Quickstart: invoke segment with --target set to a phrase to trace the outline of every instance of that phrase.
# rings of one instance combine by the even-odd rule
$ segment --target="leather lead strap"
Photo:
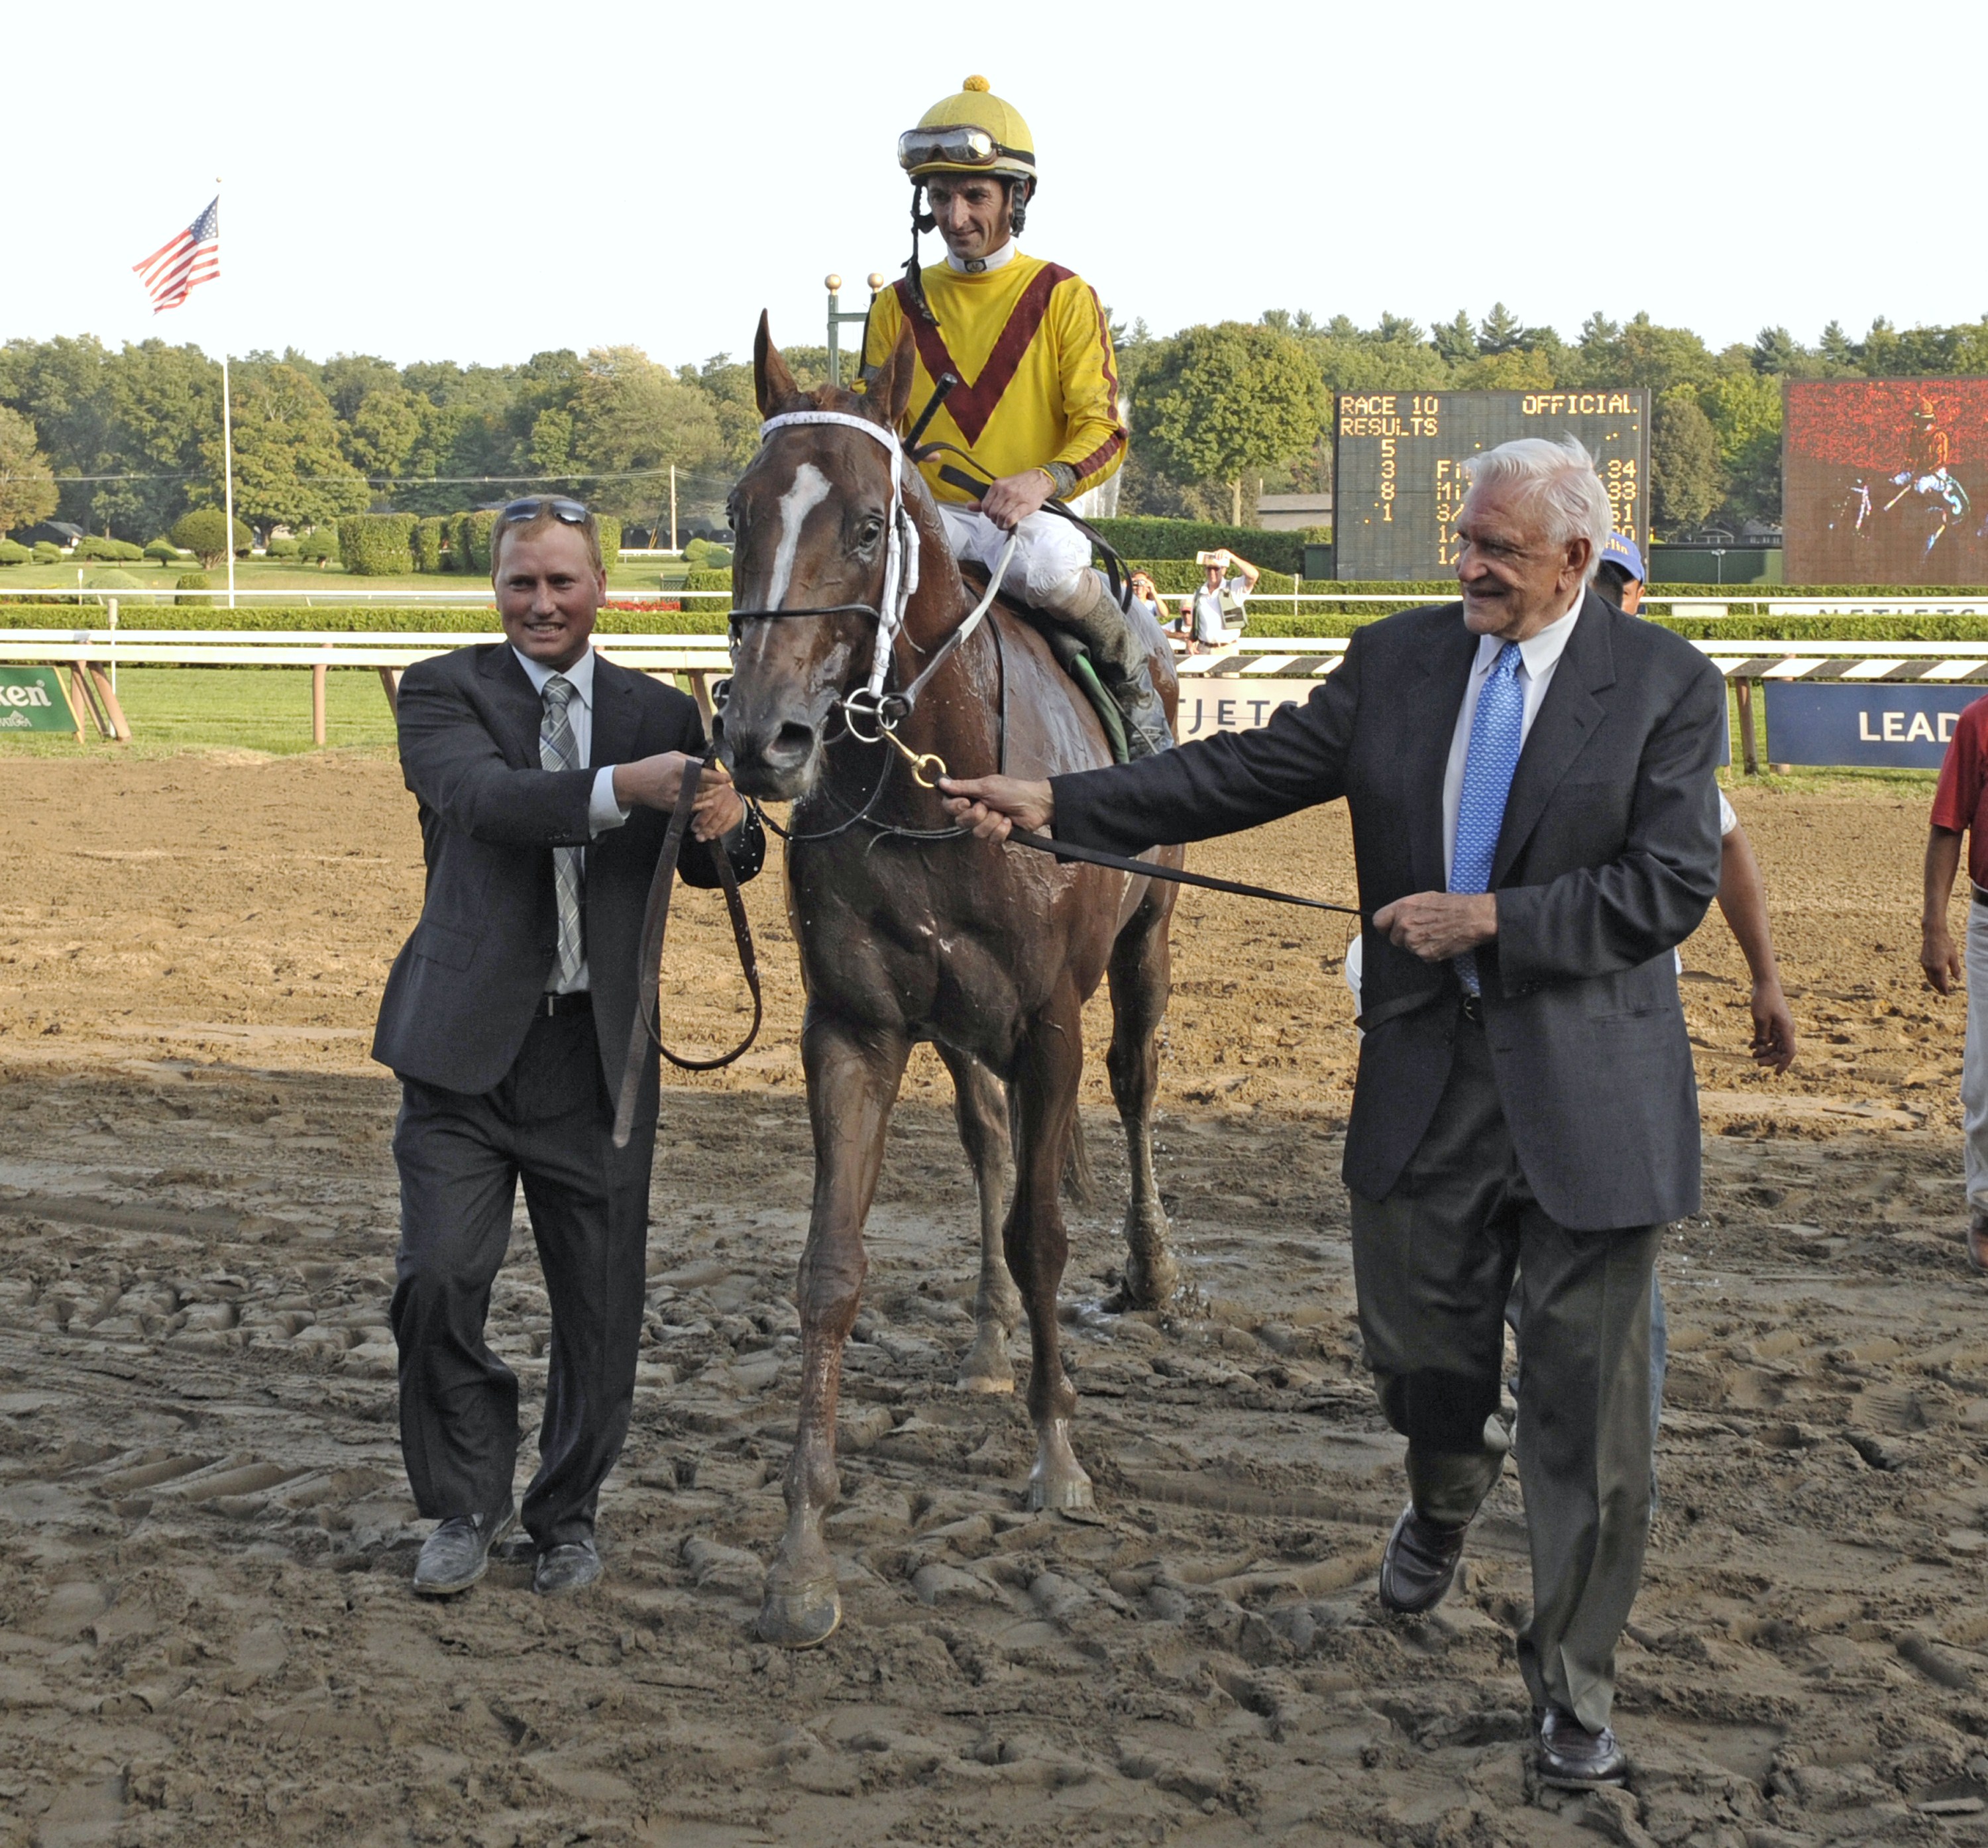
[[[1053,855],[1060,861],[1074,860],[1137,875],[1242,897],[1362,917],[1368,915],[1354,907],[1323,901],[1172,867],[1067,843],[1014,828],[1007,837],[1009,843]]]
[[[717,867],[743,972],[753,1001],[753,1020],[739,1045],[716,1058],[698,1060],[679,1056],[663,1044],[660,1036],[659,992],[661,965],[679,853],[688,829],[705,763],[691,758],[686,766],[648,895],[638,962],[639,991],[613,1130],[614,1146],[624,1149],[630,1141],[649,1041],[675,1066],[688,1070],[714,1070],[739,1058],[755,1042],[762,1020],[762,999],[756,956],[738,880],[722,839],[709,843]]]

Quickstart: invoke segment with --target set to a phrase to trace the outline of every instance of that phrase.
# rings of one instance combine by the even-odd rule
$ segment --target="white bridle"
[[[886,731],[896,722],[882,719],[881,702],[895,641],[903,627],[909,602],[919,585],[918,529],[903,492],[904,452],[898,435],[867,419],[844,412],[811,409],[780,414],[762,422],[762,441],[781,428],[797,426],[847,427],[860,431],[884,446],[890,461],[891,502],[887,525],[887,549],[883,591],[874,613],[877,624],[877,639],[866,688],[866,706]],[[965,642],[983,620],[998,592],[1019,542],[1019,531],[1010,532],[982,598],[940,650],[940,653],[906,691],[902,715],[945,657]],[[763,611],[734,612],[735,621],[759,617],[834,613],[866,606],[844,605],[816,610],[788,610],[778,606]]]
[[[762,423],[762,441],[781,428],[800,426],[837,426],[859,431],[884,447],[889,460],[891,498],[887,522],[887,547],[883,591],[877,609],[877,635],[867,686],[872,703],[881,694],[894,641],[902,629],[908,605],[918,586],[919,555],[917,528],[903,495],[903,453],[898,435],[867,419],[844,412],[813,409],[781,414]]]

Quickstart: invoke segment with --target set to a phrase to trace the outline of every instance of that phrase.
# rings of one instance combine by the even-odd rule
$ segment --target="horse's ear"
[[[796,383],[782,355],[771,341],[768,314],[763,309],[754,342],[754,375],[756,401],[762,417],[770,417],[799,394]]]
[[[915,355],[912,333],[908,323],[901,326],[898,340],[889,356],[877,367],[866,387],[867,394],[882,410],[888,426],[896,430],[904,423],[912,390]]]

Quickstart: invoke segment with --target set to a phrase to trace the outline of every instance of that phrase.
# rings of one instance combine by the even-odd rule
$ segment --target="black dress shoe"
[[[413,1589],[418,1595],[432,1597],[453,1596],[472,1587],[486,1574],[490,1550],[516,1523],[516,1505],[508,1502],[500,1514],[453,1517],[441,1522],[421,1547],[413,1580]]]
[[[539,1554],[533,1573],[533,1590],[543,1595],[557,1595],[575,1593],[595,1583],[602,1576],[603,1566],[594,1542],[590,1539],[549,1547]]]
[[[1557,1708],[1548,1707],[1540,1718],[1537,1741],[1537,1772],[1540,1782],[1558,1789],[1585,1789],[1627,1783],[1628,1762],[1609,1727],[1591,1733],[1574,1716]]]
[[[1399,1516],[1387,1544],[1380,1572],[1379,1596],[1384,1608],[1401,1614],[1418,1614],[1431,1610],[1442,1600],[1453,1582],[1466,1528],[1444,1526],[1418,1515],[1412,1504]]]

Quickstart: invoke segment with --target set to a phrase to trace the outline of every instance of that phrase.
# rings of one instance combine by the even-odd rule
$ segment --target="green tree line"
[[[1550,327],[1526,326],[1501,302],[1474,323],[1467,311],[1432,326],[1388,313],[1373,328],[1283,309],[1156,338],[1142,323],[1114,329],[1134,436],[1119,511],[1244,522],[1259,492],[1330,488],[1332,394],[1341,391],[1643,387],[1653,395],[1652,498],[1658,532],[1779,518],[1782,379],[1988,372],[1988,321],[1899,330],[1881,318],[1858,340],[1832,322],[1810,346],[1779,326],[1716,351],[1692,330],[1594,313],[1570,342]],[[491,502],[536,487],[572,492],[644,532],[667,518],[668,468],[678,469],[681,531],[719,522],[725,487],[750,456],[758,432],[749,365],[725,355],[673,368],[627,346],[542,353],[516,366],[397,365],[374,356],[253,353],[231,365],[238,513],[257,529],[316,527],[367,508],[434,515]],[[140,545],[221,496],[220,365],[196,347],[150,340],[115,349],[85,336],[0,345],[0,533],[52,516]],[[797,348],[786,354],[803,385],[825,377],[826,350]]]
[[[670,468],[677,468],[681,529],[721,523],[725,492],[758,440],[750,367],[725,355],[673,370],[630,346],[539,353],[519,366],[484,367],[428,361],[402,367],[370,355],[340,355],[320,363],[298,352],[253,353],[230,363],[237,514],[259,530],[325,527],[341,515],[371,509],[438,515],[538,489],[571,493],[647,532],[668,520]],[[220,363],[196,347],[150,340],[116,349],[86,336],[0,346],[0,534],[53,516],[95,532],[141,544],[168,531],[188,509],[219,504],[222,492]],[[826,348],[802,348],[786,356],[803,384],[826,377]]]

